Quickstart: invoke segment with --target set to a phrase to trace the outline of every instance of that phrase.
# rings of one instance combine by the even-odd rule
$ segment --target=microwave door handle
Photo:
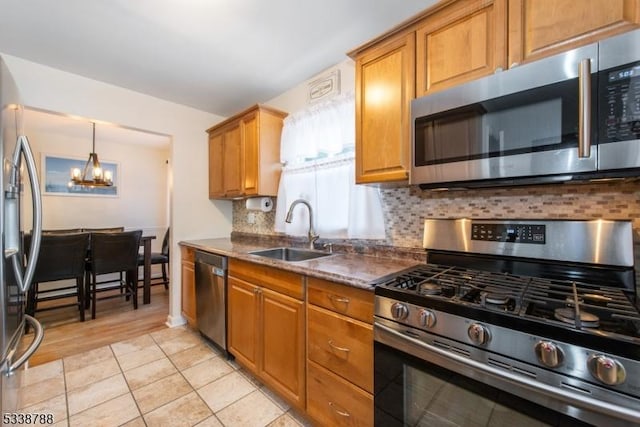
[[[578,76],[579,88],[579,119],[578,142],[578,158],[589,158],[591,153],[591,61],[589,57],[581,60],[579,64]]]
[[[34,274],[40,247],[42,227],[42,207],[41,194],[34,157],[27,136],[21,135],[18,139],[13,159],[13,170],[10,177],[9,189],[6,195],[8,201],[7,206],[9,211],[5,217],[7,222],[5,229],[8,237],[5,241],[5,256],[12,257],[12,264],[18,286],[23,293],[28,291]],[[31,185],[33,213],[32,240],[27,264],[23,275],[20,256],[19,217],[18,207],[19,189],[18,177],[20,161],[22,153],[24,156]]]

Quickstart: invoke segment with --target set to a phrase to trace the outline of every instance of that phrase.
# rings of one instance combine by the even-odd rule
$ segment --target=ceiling
[[[72,140],[87,140],[86,151],[88,152],[91,147],[92,133],[92,125],[88,119],[81,117],[74,117],[31,109],[25,109],[24,117],[28,135],[34,132],[44,135],[52,134]],[[158,149],[168,149],[172,140],[169,136],[152,132],[129,128],[100,121],[96,121],[96,143],[98,147],[103,144],[114,143],[129,145],[141,145]]]
[[[35,62],[226,117],[258,102],[265,102],[344,60],[348,51],[366,42],[433,4],[436,0],[168,0],[0,0],[0,51]]]

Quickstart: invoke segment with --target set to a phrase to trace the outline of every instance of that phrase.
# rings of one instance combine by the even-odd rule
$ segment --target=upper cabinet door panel
[[[244,170],[244,195],[254,195],[258,194],[258,170],[260,161],[259,156],[258,118],[256,113],[252,113],[241,120],[242,138],[244,142],[243,148]]]
[[[400,181],[407,180],[410,159],[409,146],[410,127],[408,122],[410,101],[415,95],[414,83],[415,51],[414,34],[407,34],[372,50],[357,59],[356,70],[356,183]]]
[[[534,60],[596,41],[615,34],[627,31],[638,26],[640,11],[640,2],[636,0],[591,0],[587,1],[565,0],[509,0],[509,64],[513,65],[523,62]]]
[[[424,19],[416,31],[416,83],[417,97],[426,94],[494,73],[498,69],[504,68],[506,61],[506,0],[470,0],[455,2]]]
[[[232,126],[225,132],[224,147],[224,153],[223,155],[224,163],[223,167],[224,175],[223,179],[226,192],[225,193],[226,196],[237,196],[242,194],[243,190],[242,176],[244,168],[242,153],[242,147],[241,130],[238,122]]]
[[[224,197],[225,191],[223,183],[223,132],[217,132],[215,133],[211,133],[209,137],[209,198],[213,198]]]

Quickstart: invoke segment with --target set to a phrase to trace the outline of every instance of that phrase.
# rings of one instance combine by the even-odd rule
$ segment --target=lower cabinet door
[[[251,370],[254,374],[258,372],[257,360],[258,358],[258,350],[257,329],[259,313],[259,297],[257,291],[258,288],[248,283],[230,276],[228,277],[228,343],[229,351],[246,367]]]
[[[262,288],[262,320],[260,325],[263,345],[263,350],[261,364],[261,379],[284,397],[296,407],[303,410],[305,405],[305,365],[304,302],[288,296]]]
[[[307,412],[315,422],[322,426],[356,426],[369,427],[373,425],[373,416],[374,408],[372,395],[357,387],[312,361],[308,361],[308,374],[307,379],[308,385]]]

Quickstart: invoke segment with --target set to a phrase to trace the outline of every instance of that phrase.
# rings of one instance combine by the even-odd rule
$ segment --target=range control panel
[[[473,223],[471,227],[471,240],[502,242],[524,243],[529,244],[546,244],[546,226],[537,224],[501,224]]]

